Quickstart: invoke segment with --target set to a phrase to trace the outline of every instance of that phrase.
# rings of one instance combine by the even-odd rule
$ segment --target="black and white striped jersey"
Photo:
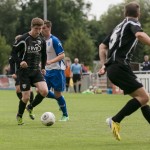
[[[132,58],[133,52],[136,46],[138,41],[135,36],[136,33],[140,31],[141,32],[143,32],[141,25],[138,20],[137,20],[133,18],[128,18],[127,16],[121,23],[116,26],[110,34],[106,37],[102,43],[103,43],[108,46],[108,52],[106,66],[110,64],[115,62],[127,65],[129,64]]]
[[[11,55],[12,55],[13,59],[17,64],[17,66],[20,66],[20,62],[22,61],[26,61],[27,65],[28,63],[28,68],[35,69],[39,69],[39,65],[41,62],[41,68],[44,69],[46,64],[47,55],[46,54],[46,43],[44,39],[40,36],[36,37],[38,38],[34,38],[28,33],[26,33],[23,35],[14,43]]]

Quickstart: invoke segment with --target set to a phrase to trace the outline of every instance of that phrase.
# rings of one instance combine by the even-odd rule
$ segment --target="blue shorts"
[[[65,90],[66,80],[64,70],[46,70],[46,73],[45,78],[49,91],[52,87],[55,91],[62,92]]]

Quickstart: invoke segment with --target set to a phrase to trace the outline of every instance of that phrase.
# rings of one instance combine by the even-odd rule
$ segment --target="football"
[[[46,112],[42,114],[41,119],[42,124],[46,126],[52,126],[55,122],[55,115],[51,112]]]

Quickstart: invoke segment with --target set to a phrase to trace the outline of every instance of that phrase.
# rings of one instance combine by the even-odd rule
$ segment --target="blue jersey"
[[[51,60],[55,58],[59,55],[65,52],[64,51],[64,50],[60,41],[58,38],[52,35],[49,36],[51,37],[47,40],[46,41],[46,48],[47,56],[47,60]],[[46,65],[46,70],[53,70],[51,69],[60,70],[65,70],[65,65],[64,60],[60,60],[59,62],[56,62],[49,65]]]

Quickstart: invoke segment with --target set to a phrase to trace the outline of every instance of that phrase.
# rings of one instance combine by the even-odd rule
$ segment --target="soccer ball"
[[[42,124],[46,126],[50,126],[54,124],[55,122],[55,115],[51,112],[46,112],[42,114],[41,119]]]

